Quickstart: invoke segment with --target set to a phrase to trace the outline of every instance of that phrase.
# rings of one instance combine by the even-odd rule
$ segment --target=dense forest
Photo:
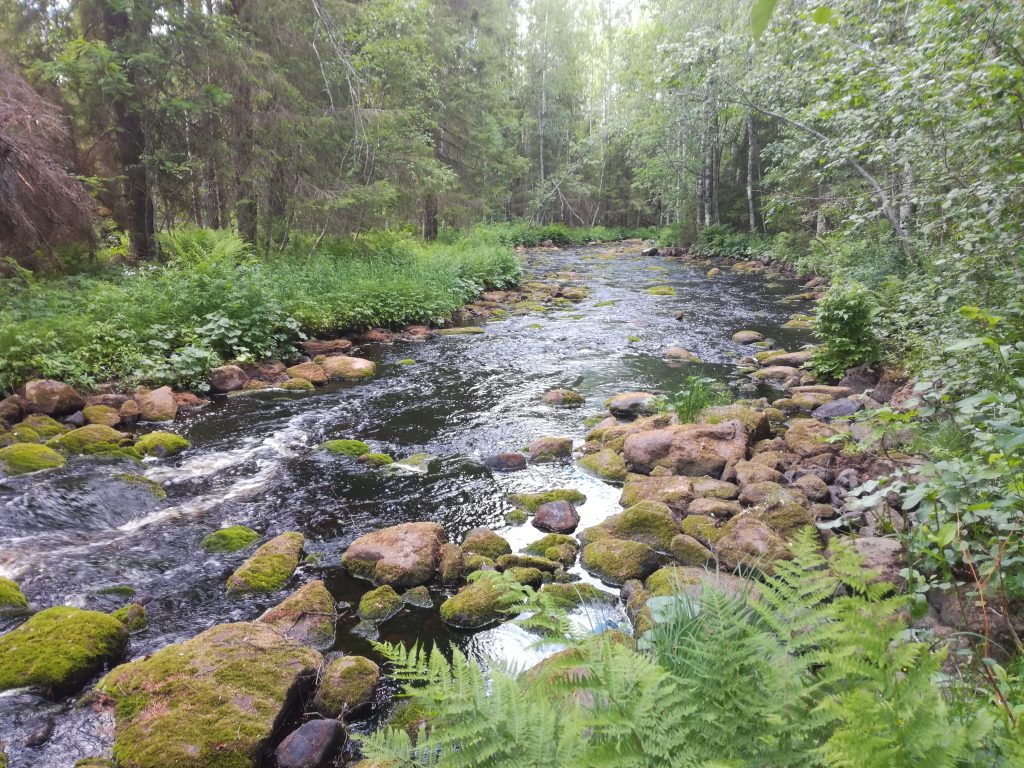
[[[303,716],[280,716],[293,688],[261,671],[256,694],[233,676],[218,683],[271,709],[271,724],[181,718],[176,691],[152,693],[180,670],[164,650],[114,668],[87,695],[117,714],[111,763],[119,768],[289,765],[282,730],[365,712],[381,673],[389,678],[387,713],[380,692],[341,756],[300,765],[422,766],[994,766],[1024,766],[1024,3],[1011,0],[0,0],[0,468],[12,478],[89,456],[150,466],[194,447],[172,431],[135,435],[213,397],[220,409],[259,389],[295,397],[419,363],[380,348],[444,335],[490,339],[483,317],[541,335],[552,316],[589,323],[581,307],[613,280],[632,281],[636,301],[679,300],[655,349],[644,347],[651,305],[639,303],[591,335],[630,332],[597,368],[546,382],[540,408],[583,407],[588,420],[559,449],[528,436],[480,464],[495,474],[549,461],[623,487],[622,508],[571,538],[587,496],[577,491],[511,488],[520,519],[478,519],[468,533],[413,519],[357,538],[325,534],[348,574],[375,584],[351,609],[372,629],[426,598],[391,589],[431,587],[445,626],[474,630],[509,621],[564,650],[527,672],[414,643],[373,643],[372,683],[329,715],[309,688]],[[318,576],[267,614],[338,615],[330,567],[302,555],[302,521],[263,525],[274,536],[233,572],[226,590],[275,594],[297,573]],[[47,609],[0,636],[0,691],[33,681],[65,697],[126,653],[105,651],[75,684],[48,678],[16,633],[58,631],[32,625]],[[376,427],[356,436],[354,416],[315,448],[364,473],[394,463]],[[261,626],[233,607],[182,646],[199,659],[210,648],[246,668],[254,659],[208,633]],[[672,343],[676,327],[714,338],[721,306],[761,325],[729,335],[705,359]],[[582,631],[571,610],[608,599],[594,584],[623,588],[612,600],[632,630]],[[372,569],[410,541],[433,550],[423,579],[385,579]],[[512,555],[513,528],[548,507],[576,521],[547,535]],[[5,566],[4,544],[23,541],[0,524],[0,618],[27,615],[29,603]],[[478,427],[497,413],[501,387],[439,376],[430,385],[480,397]],[[246,540],[204,552],[242,552],[261,537],[230,504],[221,528]],[[396,536],[360,565],[362,540],[410,524],[440,531]],[[797,311],[774,331],[808,333],[801,349],[776,347],[768,314]],[[643,356],[617,398],[600,389],[621,361]],[[609,541],[648,550],[643,568],[616,549],[613,567],[596,561]],[[291,562],[282,580],[251,562],[266,550]],[[215,685],[202,683],[194,707],[230,710]],[[703,462],[725,422],[745,435]],[[275,670],[299,657],[261,636]],[[605,349],[561,326],[555,345]],[[319,683],[339,660],[300,658]],[[289,604],[317,583],[327,608]],[[134,469],[132,482],[160,486],[171,474]],[[443,417],[403,412],[398,424],[445,424]],[[187,471],[167,486],[173,495],[201,475],[183,458]],[[677,440],[649,461],[642,440]],[[552,346],[508,351],[496,368]],[[79,431],[101,425],[108,430],[91,448]],[[667,275],[682,264],[691,282],[670,285]],[[587,310],[620,311],[603,293]],[[707,291],[719,308],[692,301],[688,291]]]

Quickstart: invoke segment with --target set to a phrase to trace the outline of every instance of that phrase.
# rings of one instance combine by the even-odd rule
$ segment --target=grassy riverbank
[[[372,233],[356,238],[324,239],[294,238],[288,250],[272,254],[257,254],[230,231],[180,230],[161,236],[163,261],[136,267],[100,266],[83,274],[43,279],[26,272],[0,282],[0,391],[10,391],[31,377],[55,378],[85,389],[112,378],[126,383],[147,382],[194,388],[205,384],[208,369],[227,360],[250,360],[282,356],[301,335],[419,322],[439,324],[484,290],[513,286],[520,278],[520,264],[509,247],[479,238],[462,238],[450,243],[426,245],[404,234]]]

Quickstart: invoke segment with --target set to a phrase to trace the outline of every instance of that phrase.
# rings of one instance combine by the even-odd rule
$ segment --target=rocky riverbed
[[[645,627],[647,598],[682,584],[699,588],[709,577],[726,586],[787,556],[787,538],[799,528],[817,524],[826,536],[857,525],[861,552],[890,578],[898,578],[899,546],[886,537],[894,523],[884,507],[845,521],[847,491],[891,465],[843,449],[868,436],[842,418],[900,396],[903,382],[856,370],[837,386],[821,385],[806,372],[809,317],[818,289],[756,263],[709,265],[649,252],[635,243],[525,253],[528,276],[521,292],[486,295],[451,329],[418,327],[309,341],[293,360],[218,368],[205,398],[163,390],[84,397],[55,382],[35,382],[1,414],[9,423],[0,454],[0,612],[0,728],[11,766],[71,766],[90,756],[126,767],[338,764],[358,759],[358,734],[393,716],[395,687],[373,651],[372,641],[452,643],[480,660],[497,657],[528,667],[555,649],[536,648],[536,637],[503,621],[501,598],[486,579],[466,585],[469,573],[493,569],[555,596],[591,629]],[[694,374],[723,382],[739,402],[707,409],[688,424],[665,408],[665,399]]]

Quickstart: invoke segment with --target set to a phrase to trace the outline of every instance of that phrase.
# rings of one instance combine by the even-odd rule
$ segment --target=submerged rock
[[[585,569],[606,583],[620,585],[631,579],[644,579],[658,568],[658,557],[654,550],[645,544],[633,541],[616,539],[608,537],[589,544],[583,549],[581,563]]]
[[[334,599],[321,580],[314,580],[305,585],[274,607],[265,612],[257,621],[271,626],[288,638],[319,649],[329,647],[334,640],[336,615]]]
[[[66,462],[63,456],[47,446],[31,443],[20,443],[0,448],[0,470],[10,476],[14,476],[63,466]]]
[[[536,512],[542,505],[550,502],[562,500],[568,501],[574,504],[582,504],[586,502],[586,495],[574,489],[553,489],[548,491],[534,492],[527,492],[511,494],[507,497],[511,503],[524,509],[531,514]]]
[[[130,633],[135,633],[145,629],[148,625],[148,617],[144,606],[138,603],[132,602],[111,613],[113,617],[122,622]]]
[[[246,549],[256,542],[260,537],[259,533],[244,525],[236,525],[220,529],[204,537],[201,542],[203,549],[209,552],[234,552]]]
[[[380,669],[372,660],[359,656],[345,656],[331,660],[324,671],[319,687],[312,701],[313,708],[318,712],[328,717],[336,718],[365,706],[372,700],[374,690],[380,678]]]
[[[700,358],[697,355],[690,351],[678,346],[672,346],[667,349],[665,353],[665,357],[671,360],[676,360],[686,362],[693,362],[697,363],[701,362]]]
[[[73,388],[65,383],[53,380],[31,380],[25,384],[21,391],[21,406],[26,414],[38,413],[53,416],[61,416],[71,414],[83,408],[86,404],[84,398]]]
[[[438,564],[441,545],[447,540],[444,530],[439,524],[431,522],[415,522],[393,526],[356,538],[342,557],[342,563],[352,575],[371,581],[379,585],[388,584],[395,587],[406,588],[427,583],[434,577]]]
[[[576,392],[565,388],[556,388],[545,393],[541,401],[548,405],[570,407],[580,406],[585,402],[583,396]]]
[[[97,684],[97,689],[113,700],[116,722],[114,757],[121,768],[240,768],[259,764],[270,748],[271,739],[302,692],[310,686],[323,660],[318,652],[283,636],[270,626],[255,622],[217,625],[191,639],[165,647],[149,657],[117,667]]]
[[[563,458],[571,458],[573,441],[570,437],[541,437],[531,442],[528,447],[529,456],[530,460],[537,463],[554,461]]]
[[[325,768],[333,759],[344,742],[346,734],[343,726],[339,721],[332,719],[322,719],[306,722],[284,739],[275,752],[275,756],[277,768]]]
[[[128,630],[122,622],[108,614],[63,606],[57,606],[36,613],[24,623],[0,638],[0,691],[26,686],[40,686],[48,697],[72,693],[107,665],[121,658],[127,648]]]
[[[304,535],[296,532],[287,532],[279,535],[263,545],[250,557],[228,578],[227,589],[229,593],[264,592],[274,592],[285,586],[298,566],[304,544]]]

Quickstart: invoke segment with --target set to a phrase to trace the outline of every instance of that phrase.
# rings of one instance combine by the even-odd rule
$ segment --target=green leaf
[[[773,14],[776,4],[776,0],[755,0],[751,10],[751,27],[752,33],[755,39],[759,39],[765,30]]]
[[[820,24],[827,24],[833,19],[833,10],[826,6],[818,6],[812,13],[812,18],[815,23]]]

